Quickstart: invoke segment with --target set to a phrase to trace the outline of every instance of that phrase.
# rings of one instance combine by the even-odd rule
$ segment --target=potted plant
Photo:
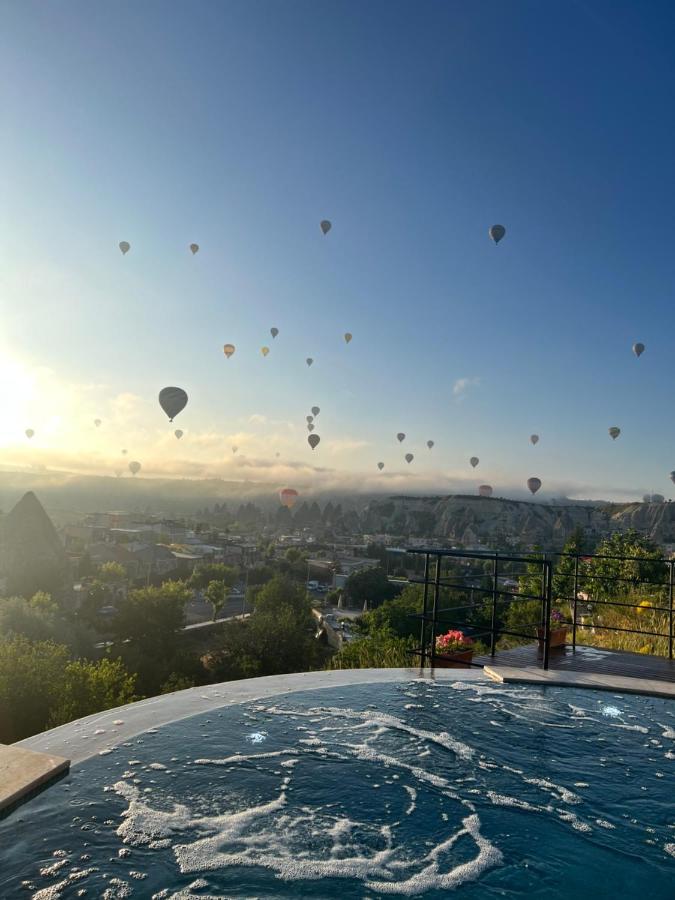
[[[455,667],[467,667],[471,662],[473,654],[473,639],[458,630],[451,630],[436,638],[432,662],[433,666],[450,668]]]
[[[559,608],[552,608],[550,618],[550,648],[564,647],[566,643],[567,633],[567,625],[563,614]],[[545,638],[545,628],[538,625],[537,630],[540,650],[543,650]]]

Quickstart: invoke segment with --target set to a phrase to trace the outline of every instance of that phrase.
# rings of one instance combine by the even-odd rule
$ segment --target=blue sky
[[[675,467],[675,422],[672,417],[675,256],[672,249],[674,195],[675,9],[671,3],[575,2],[261,2],[27,3],[1,3],[0,100],[2,111],[0,235],[1,375],[12,388],[0,434],[0,464],[7,468],[35,465],[107,472],[121,467],[123,447],[152,474],[203,475],[411,490],[474,490],[482,481],[515,496],[531,474],[543,478],[543,493],[632,498],[651,489],[669,494],[668,472]],[[155,400],[165,384],[183,385],[192,399],[175,424],[186,431],[178,443]],[[305,415],[319,404],[319,449],[306,446]],[[486,234],[495,221],[505,224],[508,236],[495,248]],[[231,340],[238,352],[226,362],[221,345]],[[630,352],[637,339],[648,347],[639,361]],[[323,217],[334,223],[326,238],[318,227]],[[606,432],[614,424],[623,430],[615,443]],[[121,239],[132,243],[125,258],[116,247]],[[466,460],[475,453],[482,461],[474,472]],[[542,436],[535,449],[527,441],[532,431]]]

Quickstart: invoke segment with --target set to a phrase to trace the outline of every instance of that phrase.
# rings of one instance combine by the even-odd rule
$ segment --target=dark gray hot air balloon
[[[314,417],[318,416],[320,412],[320,408],[317,406],[313,406],[311,409],[311,413],[312,413]]]
[[[188,401],[188,395],[184,390],[178,387],[164,387],[159,394],[159,402],[161,407],[171,421],[184,409]]]
[[[490,227],[489,231],[489,235],[496,245],[504,238],[506,231],[503,225],[496,224]]]
[[[270,330],[271,336],[272,334],[273,340],[278,335],[279,331],[279,329],[273,326]]]
[[[434,445],[434,441],[433,440],[429,440],[428,439],[427,444],[428,449],[432,449]]]
[[[534,495],[539,490],[542,484],[541,480],[536,477],[532,477],[527,480],[527,486],[530,491]]]
[[[313,415],[307,415],[306,418],[307,423],[310,424],[312,423],[314,418]]]
[[[190,243],[189,248],[191,251],[194,256],[199,250],[199,245],[195,243]]]
[[[380,471],[383,470],[385,464],[383,463],[385,462],[379,462],[378,461],[377,466]]]
[[[615,426],[609,428],[608,431],[609,434],[613,440],[616,440],[618,436],[619,436],[621,432],[620,428],[619,428]]]
[[[478,490],[480,497],[491,497],[493,492],[492,486],[484,484],[479,486]]]
[[[184,433],[181,429],[176,429],[174,432],[176,438],[180,440],[182,437]]]
[[[470,464],[474,469],[479,463],[479,458],[474,456],[470,458]]]
[[[532,445],[536,445],[538,443],[539,439],[539,435],[533,433],[530,437],[530,441]]]
[[[125,255],[130,249],[130,244],[126,241],[121,241],[118,246],[123,255]]]
[[[637,342],[632,345],[632,350],[636,357],[640,357],[645,350],[645,346],[642,342]]]
[[[353,335],[348,332],[344,334],[344,339],[347,344],[351,342]]]
[[[326,235],[330,231],[332,227],[332,223],[328,220],[322,220],[320,223],[320,227],[323,234]]]
[[[307,424],[307,428],[309,432],[313,432],[315,427],[313,423],[312,424],[311,422]]]
[[[403,442],[406,436],[404,432],[403,434],[402,432],[396,435],[399,442]]]
[[[413,454],[412,453],[408,453],[405,455],[405,459],[408,464],[410,464],[414,458]]]
[[[316,448],[320,442],[320,437],[316,434],[310,434],[308,437],[308,442],[312,450]]]
[[[230,448],[232,449],[232,453],[234,456],[238,452],[238,448],[239,449],[237,445],[234,445]]]
[[[141,469],[141,464],[137,461],[131,461],[128,467],[131,472],[133,476],[136,476]]]
[[[675,470],[671,471],[669,476],[672,482],[675,483]]]
[[[311,367],[314,361],[313,358],[307,358],[306,361],[307,366],[310,367]]]

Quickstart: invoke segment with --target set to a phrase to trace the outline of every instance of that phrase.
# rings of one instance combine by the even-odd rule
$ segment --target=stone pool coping
[[[555,686],[592,689],[634,694],[649,695],[671,699],[675,699],[675,683],[658,680],[606,674],[555,670],[544,670],[540,668],[491,665],[483,667],[485,674],[494,681],[507,684],[530,684],[542,686]]]
[[[69,759],[58,756],[37,752],[15,745],[10,746],[0,745],[0,818],[12,811],[16,806],[33,796],[54,781],[68,773],[70,765]]]
[[[482,669],[437,669],[433,672],[417,668],[400,668],[339,670],[309,672],[232,681],[165,694],[88,716],[23,740],[12,746],[70,759],[72,764],[76,764],[155,728],[202,713],[248,701],[301,691],[321,689],[368,683],[389,683],[405,681],[489,681]]]

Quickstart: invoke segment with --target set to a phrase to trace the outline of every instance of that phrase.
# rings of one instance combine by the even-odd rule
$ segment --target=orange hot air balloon
[[[225,356],[229,359],[235,352],[235,347],[232,343],[224,344],[223,351]]]
[[[270,353],[269,347],[265,346],[264,345],[261,349],[261,352],[264,358],[265,357]]]
[[[296,502],[299,495],[297,490],[289,488],[284,488],[279,493],[280,503],[287,508],[292,509]]]

